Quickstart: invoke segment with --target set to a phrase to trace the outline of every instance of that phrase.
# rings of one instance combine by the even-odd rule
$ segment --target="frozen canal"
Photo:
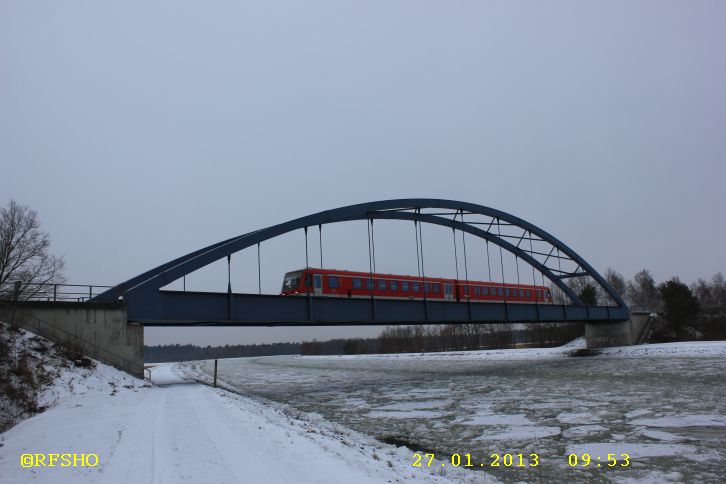
[[[257,395],[312,413],[388,442],[398,444],[423,453],[432,453],[449,467],[452,453],[462,455],[461,466],[468,463],[505,481],[575,482],[637,480],[652,482],[724,482],[726,470],[726,360],[724,343],[705,343],[674,355],[668,349],[645,354],[642,348],[624,349],[593,357],[569,357],[563,350],[522,350],[396,357],[304,357],[292,356],[219,360],[219,378],[242,393]],[[513,454],[512,467],[490,467],[494,454]],[[568,454],[578,454],[578,468],[568,466]],[[608,454],[614,454],[618,464],[609,468]],[[591,456],[590,466],[582,467],[585,452]],[[531,468],[533,452],[539,456],[539,465]],[[200,366],[207,373],[213,366],[208,361]],[[629,465],[624,467],[624,454],[629,454]]]

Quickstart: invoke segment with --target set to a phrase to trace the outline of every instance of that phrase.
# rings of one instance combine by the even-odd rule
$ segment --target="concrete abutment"
[[[75,345],[86,355],[143,379],[143,327],[139,325],[128,325],[126,306],[120,303],[60,302],[25,301],[9,301],[0,303],[0,320],[32,332],[60,344],[69,343]]]
[[[631,312],[630,319],[627,321],[611,323],[585,323],[585,337],[588,348],[599,348],[619,346],[627,346],[635,344],[639,344],[642,340],[641,336],[647,327],[650,316],[650,312]]]

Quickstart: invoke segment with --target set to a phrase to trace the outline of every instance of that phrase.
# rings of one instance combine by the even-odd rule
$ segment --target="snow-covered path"
[[[69,397],[50,410],[20,423],[5,434],[0,451],[0,482],[109,483],[206,483],[317,483],[454,482],[459,481],[432,475],[422,469],[414,474],[410,465],[410,454],[386,463],[392,455],[397,456],[395,449],[379,456],[374,448],[363,445],[349,435],[336,435],[290,417],[281,411],[230,393],[185,380],[171,363],[154,367],[152,371],[153,388],[140,387],[139,383],[99,386]],[[19,460],[23,453],[93,453],[98,455],[99,463],[96,467],[45,467],[21,468]],[[110,374],[115,370],[101,368]]]

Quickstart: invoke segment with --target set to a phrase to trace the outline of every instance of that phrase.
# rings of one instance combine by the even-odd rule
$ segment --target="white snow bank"
[[[143,386],[145,382],[104,365],[99,365],[94,359],[86,358],[82,366],[78,366],[67,357],[59,346],[48,340],[23,329],[12,328],[6,323],[0,322],[1,336],[9,354],[3,355],[5,364],[0,364],[0,371],[8,372],[7,376],[12,380],[11,367],[24,359],[34,382],[32,390],[27,380],[22,383],[26,389],[30,389],[38,408],[42,411],[59,404],[75,395],[82,395],[89,391],[113,391],[118,388],[125,387],[129,388]],[[28,417],[36,411],[13,413],[14,417],[10,422]],[[12,406],[13,402],[8,402],[4,395],[2,404]],[[14,409],[2,407],[3,411],[9,412]]]

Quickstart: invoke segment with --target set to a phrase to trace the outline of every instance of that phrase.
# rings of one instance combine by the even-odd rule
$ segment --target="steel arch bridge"
[[[629,311],[621,297],[585,260],[557,238],[533,224],[500,210],[465,202],[436,199],[398,199],[351,205],[310,215],[225,240],[170,261],[118,285],[94,298],[95,302],[112,302],[122,300],[126,303],[129,322],[146,325],[173,326],[201,325],[238,326],[427,324],[497,322],[571,322],[608,323],[629,320]],[[232,254],[295,230],[304,230],[307,239],[307,228],[335,223],[361,220],[383,220],[413,221],[419,235],[423,223],[452,228],[456,247],[456,231],[466,234],[483,240],[500,248],[500,262],[502,251],[507,251],[533,268],[543,279],[548,279],[570,302],[566,304],[524,304],[501,302],[410,300],[339,298],[311,295],[301,297],[232,293],[230,284],[226,293],[161,290],[166,286],[205,266],[225,258],[229,261]],[[584,278],[593,284],[608,303],[596,306],[585,305],[566,281]],[[423,240],[421,240],[421,265],[423,269]]]

